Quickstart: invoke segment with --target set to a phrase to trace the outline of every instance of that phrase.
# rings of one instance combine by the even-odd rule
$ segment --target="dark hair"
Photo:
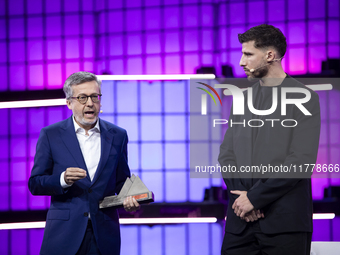
[[[281,30],[271,25],[263,24],[262,25],[256,26],[251,28],[245,32],[241,34],[238,34],[238,38],[240,43],[248,42],[250,41],[254,41],[254,44],[255,48],[264,48],[269,47],[271,46],[275,48],[280,55],[279,57],[283,57],[285,55],[287,46],[286,39]]]
[[[101,91],[101,80],[95,75],[91,73],[87,72],[76,72],[69,76],[65,82],[63,88],[63,90],[67,99],[69,99],[73,94],[72,86],[74,85],[78,85],[83,83],[92,81],[96,81],[99,87],[99,91]]]

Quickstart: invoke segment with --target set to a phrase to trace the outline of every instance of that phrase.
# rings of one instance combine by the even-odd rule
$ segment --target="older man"
[[[29,189],[33,195],[46,195],[51,196],[51,205],[47,215],[46,225],[40,254],[120,254],[120,234],[117,210],[112,208],[99,210],[99,201],[105,197],[119,192],[130,172],[127,162],[127,146],[128,138],[125,130],[98,118],[101,105],[101,82],[94,74],[86,72],[78,72],[71,75],[66,81],[63,88],[65,93],[68,108],[72,110],[73,115],[67,119],[42,129],[37,144],[35,159],[29,182]],[[124,206],[127,211],[134,211],[139,208],[138,202],[130,197],[124,200]]]

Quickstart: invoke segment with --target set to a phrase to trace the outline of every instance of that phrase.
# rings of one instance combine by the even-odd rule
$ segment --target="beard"
[[[263,66],[257,69],[246,78],[250,81],[256,81],[262,79],[264,77],[268,74],[269,67],[270,66],[267,65]]]
[[[98,116],[96,116],[96,118],[92,120],[84,120],[86,119],[82,116],[75,115],[75,120],[76,118],[77,122],[84,126],[91,126],[97,122],[98,118]]]

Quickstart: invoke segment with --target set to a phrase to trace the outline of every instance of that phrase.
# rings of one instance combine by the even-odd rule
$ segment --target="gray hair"
[[[63,90],[67,99],[68,99],[73,96],[73,91],[72,86],[74,85],[78,85],[83,83],[92,81],[96,81],[99,87],[99,91],[101,94],[101,85],[102,81],[99,79],[98,79],[96,75],[88,72],[76,72],[69,76],[65,82],[63,88]]]

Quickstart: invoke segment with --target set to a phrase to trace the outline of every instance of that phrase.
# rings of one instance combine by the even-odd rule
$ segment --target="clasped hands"
[[[75,182],[86,177],[87,175],[85,170],[80,168],[70,167],[71,168],[67,168],[64,175],[64,179],[66,183],[66,184],[71,185]],[[123,203],[124,209],[128,212],[134,212],[140,209],[140,206],[136,199],[130,196],[125,198]]]
[[[234,202],[232,206],[232,208],[237,216],[244,220],[248,222],[253,222],[261,218],[264,218],[264,214],[260,210],[256,210],[252,204],[251,203],[247,196],[247,191],[233,190],[229,191],[233,194],[239,195],[239,196]]]

